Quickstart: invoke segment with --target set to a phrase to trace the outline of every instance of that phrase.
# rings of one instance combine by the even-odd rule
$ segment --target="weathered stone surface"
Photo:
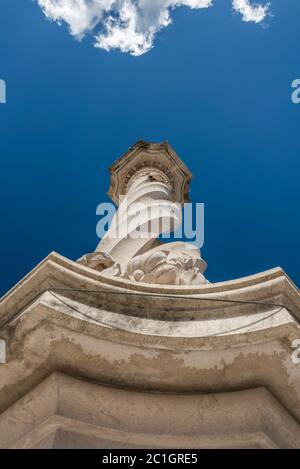
[[[141,448],[239,448],[263,448],[290,447],[293,440],[296,448],[300,443],[299,427],[287,412],[265,388],[255,388],[250,390],[206,395],[197,394],[181,395],[138,392],[107,387],[80,380],[58,373],[53,373],[30,392],[0,416],[0,427],[5,424],[7,431],[1,434],[0,439],[2,447],[23,448]]]
[[[105,277],[102,273],[66,259],[56,254],[52,254],[0,301],[0,337],[7,341],[7,363],[0,366],[0,431],[0,446],[5,447],[175,447],[299,447],[300,397],[300,369],[291,359],[293,340],[299,337],[300,300],[298,291],[280,268],[240,280],[200,286],[169,286],[138,283],[118,278]],[[72,384],[48,384],[47,377],[56,371],[71,376],[81,378],[79,395]],[[120,410],[123,400],[130,403],[129,389],[135,392],[131,405],[125,406],[134,412],[128,428],[118,424],[127,417]],[[152,405],[159,410],[167,427],[162,438],[162,427],[152,427],[157,419],[150,420],[148,412]],[[199,410],[201,417],[193,424],[178,410],[190,415]],[[55,396],[65,394],[65,404],[50,400],[49,392]],[[84,401],[84,395],[90,395],[89,381],[98,397]],[[109,406],[110,424],[105,426],[100,415],[105,415]],[[93,422],[89,420],[96,408],[101,413]],[[250,390],[247,400],[241,390]],[[33,406],[36,419],[32,420],[32,409],[29,404]],[[107,397],[103,398],[102,384]],[[140,402],[136,409],[133,403]]]

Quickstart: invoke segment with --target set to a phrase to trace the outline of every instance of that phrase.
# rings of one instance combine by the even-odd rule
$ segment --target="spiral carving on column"
[[[207,283],[203,273],[207,264],[202,260],[199,249],[193,245],[182,242],[162,243],[158,238],[166,232],[171,233],[179,227],[182,222],[182,207],[177,195],[179,184],[175,166],[159,163],[154,159],[149,165],[149,154],[148,158],[141,163],[139,161],[128,170],[122,178],[122,185],[125,189],[125,194],[118,193],[118,209],[107,232],[100,242],[95,253],[84,256],[78,261],[88,266],[102,271],[104,275],[121,277],[131,281],[157,284],[196,285]]]

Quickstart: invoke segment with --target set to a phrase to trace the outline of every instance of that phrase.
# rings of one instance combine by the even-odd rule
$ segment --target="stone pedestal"
[[[0,300],[0,338],[6,344],[6,363],[0,365],[0,448],[300,448],[300,366],[293,358],[295,340],[300,338],[300,293],[281,268],[244,278],[215,284],[187,281],[183,284],[174,282],[158,283],[155,277],[136,277],[136,272],[143,270],[144,257],[154,246],[133,258],[135,250],[124,253],[112,243],[109,234],[93,255],[95,264],[73,262],[55,253],[51,254]],[[153,188],[160,193],[160,200],[182,203],[187,194],[184,182],[181,186],[181,198],[172,199],[172,188],[167,181],[150,181],[141,173],[126,190],[130,197],[142,187],[142,195],[152,198]],[[112,255],[116,258],[124,272],[117,276],[107,273]],[[112,177],[112,198],[118,193],[117,164]],[[108,257],[103,257],[101,269],[95,256],[103,256],[102,249],[104,243]]]

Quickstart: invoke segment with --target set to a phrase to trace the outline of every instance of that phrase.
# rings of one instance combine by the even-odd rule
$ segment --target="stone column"
[[[171,193],[172,189],[170,184],[165,175],[159,171],[147,168],[142,171],[134,175],[128,186],[126,195],[120,197],[120,205],[107,233],[100,242],[96,250],[98,252],[105,252],[121,265],[122,272],[124,271],[130,260],[135,256],[143,253],[155,246],[155,240],[163,233],[167,232],[172,233],[181,223],[181,205],[172,201]]]
[[[203,273],[207,264],[202,260],[199,249],[193,245],[182,242],[163,243],[158,239],[162,234],[171,233],[179,227],[182,221],[182,206],[188,197],[188,188],[191,175],[184,165],[168,144],[148,144],[140,141],[134,148],[115,163],[111,170],[111,181],[110,194],[115,203],[119,206],[108,231],[100,242],[95,252],[81,258],[79,262],[102,271],[106,275],[120,276],[130,280],[148,283],[179,284],[185,285],[206,283]]]

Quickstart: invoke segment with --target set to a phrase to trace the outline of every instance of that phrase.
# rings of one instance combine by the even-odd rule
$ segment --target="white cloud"
[[[102,21],[103,13],[110,10],[115,2],[115,0],[37,0],[38,3],[43,10],[46,16],[50,19],[60,23],[63,21],[67,23],[70,29],[71,34],[79,38],[85,35],[90,30],[92,30]]]
[[[238,12],[241,13],[243,21],[259,23],[266,17],[269,11],[270,4],[260,5],[262,4],[252,3],[248,0],[233,0],[233,9]]]
[[[171,23],[171,13],[174,8],[184,6],[194,9],[208,8],[213,5],[213,0],[36,0],[48,18],[59,23],[65,22],[69,27],[70,33],[80,40],[89,32],[93,32],[95,37],[95,46],[107,50],[118,49],[136,56],[144,54],[152,48],[157,31]],[[264,19],[268,12],[269,7],[255,4],[250,4],[249,0],[232,0],[234,10],[240,12],[244,21],[259,23]]]
[[[170,13],[173,8],[180,6],[188,6],[191,8],[205,8],[212,5],[212,0],[139,0],[135,1],[131,0],[119,0],[117,11],[113,11],[104,22],[104,30],[97,35],[95,45],[106,50],[117,48],[124,52],[128,52],[135,56],[140,55],[148,51],[152,48],[155,36],[160,29],[172,23]]]

